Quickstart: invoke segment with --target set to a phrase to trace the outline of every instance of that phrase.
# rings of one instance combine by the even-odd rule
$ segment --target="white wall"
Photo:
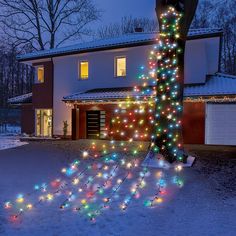
[[[73,93],[85,91],[90,89],[99,88],[126,87],[137,85],[138,83],[137,77],[140,72],[140,67],[143,65],[147,66],[149,53],[153,46],[143,46],[105,51],[81,54],[54,58],[54,115],[54,135],[58,135],[62,134],[63,120],[67,120],[69,123],[69,131],[71,131],[71,108],[68,108],[62,100],[63,96],[71,95]],[[200,40],[192,40],[187,42],[186,54],[185,59],[186,63],[185,74],[185,83],[200,83],[205,82],[206,74],[218,72],[218,58],[219,52],[217,48],[219,45],[215,39],[202,39]],[[114,58],[118,56],[127,56],[127,78],[118,78],[114,77]],[[81,60],[89,60],[89,80],[78,80],[78,62]],[[213,56],[209,56],[210,52]]]
[[[185,60],[185,84],[204,83],[206,78],[206,75],[213,74],[217,72],[218,72],[219,58],[220,38],[218,37],[216,38],[212,38],[193,40],[187,41],[186,47]]]

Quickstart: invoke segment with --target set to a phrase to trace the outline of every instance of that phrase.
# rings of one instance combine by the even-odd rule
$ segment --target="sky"
[[[102,18],[100,22],[98,22],[98,25],[104,25],[115,22],[119,22],[122,17],[125,16],[129,16],[131,15],[135,17],[143,17],[154,18],[155,16],[155,0],[94,0],[94,1],[97,5],[97,7],[103,10],[103,13]]]

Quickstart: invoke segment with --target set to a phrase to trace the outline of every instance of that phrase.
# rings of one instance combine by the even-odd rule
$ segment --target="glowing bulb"
[[[84,158],[88,157],[89,153],[86,151],[83,152],[83,156]]]

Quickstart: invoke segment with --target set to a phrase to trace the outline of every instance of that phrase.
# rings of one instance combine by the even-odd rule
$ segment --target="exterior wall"
[[[22,105],[21,110],[21,127],[22,133],[30,134],[34,134],[35,132],[35,113],[32,104],[28,104],[30,105]]]
[[[32,65],[34,66],[43,65],[44,67],[44,83],[36,83],[34,84],[32,89],[33,95],[32,99],[33,107],[36,109],[52,109],[53,107],[53,63],[50,61],[46,62],[36,63]]]
[[[196,103],[189,103],[185,102],[184,104],[183,123],[183,135],[184,143],[187,144],[205,144],[205,127],[206,107],[205,103],[200,103],[202,102]]]
[[[71,135],[71,109],[62,102],[62,97],[75,93],[97,88],[130,87],[138,84],[137,76],[140,71],[140,66],[147,65],[149,52],[154,47],[151,45],[119,49],[73,55],[61,57],[57,57],[53,59],[54,65],[54,75],[53,118],[54,120],[53,125],[54,135],[62,135],[63,120],[67,120],[69,124],[68,130]],[[218,71],[220,37],[215,38],[191,40],[187,42],[185,57],[185,83],[204,83],[207,75]],[[116,78],[114,75],[114,58],[118,56],[127,56],[127,74],[126,78]],[[89,80],[78,80],[78,61],[89,60]]]
[[[183,126],[183,133],[184,143],[187,144],[204,144],[205,142],[205,104],[203,103],[184,103]],[[117,106],[118,105],[80,105],[82,106],[78,106],[79,110],[79,133],[77,137],[80,139],[86,139],[86,111],[93,110],[105,110],[106,112],[106,127],[110,130],[112,127],[110,122],[114,113],[114,111]],[[116,135],[114,138],[117,139]]]
[[[112,116],[116,107],[116,105],[82,105],[84,106],[79,106],[79,139],[86,139],[87,134],[86,127],[86,111],[93,111],[97,110],[102,111],[106,111],[106,121],[105,125],[109,130],[111,127],[111,123]]]
[[[43,61],[45,62],[38,63],[34,63],[33,66],[43,65],[44,67],[44,83],[34,84],[32,90],[33,95],[32,100],[32,104],[28,105],[23,105],[22,108],[22,116],[21,120],[22,130],[23,133],[31,134],[35,134],[35,109],[53,109],[53,63],[50,61]]]
[[[187,41],[186,47],[185,60],[185,84],[196,84],[205,83],[206,77],[206,75],[213,74],[217,73],[218,72],[219,66],[219,60],[220,52],[219,54],[220,46],[220,39],[221,38],[217,37],[216,38],[212,38],[202,39]]]

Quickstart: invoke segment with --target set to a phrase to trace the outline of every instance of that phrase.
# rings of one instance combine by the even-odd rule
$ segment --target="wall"
[[[149,52],[154,47],[151,45],[112,50],[74,55],[69,56],[57,57],[53,59],[54,65],[54,94],[53,98],[54,116],[53,130],[55,135],[61,135],[63,120],[67,120],[69,124],[69,133],[71,133],[71,108],[66,107],[64,102],[62,102],[63,97],[74,93],[81,92],[91,89],[98,88],[123,87],[128,87],[136,85],[138,83],[137,76],[140,71],[140,66],[147,64]],[[185,61],[186,65],[185,70],[185,83],[205,83],[206,75],[217,72],[218,68],[219,51],[218,47],[220,42],[219,38],[205,39],[201,39],[191,40],[187,42],[185,57]],[[127,56],[127,78],[114,78],[114,58],[117,56]],[[78,80],[78,62],[83,60],[89,60],[89,80]]]
[[[217,72],[218,72],[219,60],[219,59],[220,38],[216,36],[216,38],[212,38],[193,40],[187,41],[186,47],[185,60],[185,84],[192,84],[197,83],[195,84],[205,83],[206,75],[213,74]]]
[[[23,133],[30,134],[34,134],[35,132],[35,114],[34,109],[32,105],[32,104],[24,105],[22,105],[21,110],[21,132]]]
[[[205,103],[188,103],[184,103],[183,126],[183,138],[185,144],[205,144]],[[86,139],[86,111],[93,110],[106,110],[106,127],[110,130],[112,129],[111,120],[114,115],[114,111],[117,105],[78,105],[79,111],[79,130],[78,139]],[[127,134],[127,138],[131,138],[133,133],[131,132]],[[114,138],[119,140],[121,136],[114,136]]]
[[[86,139],[87,134],[86,127],[86,111],[93,111],[97,110],[102,111],[106,111],[106,121],[105,126],[110,129],[112,116],[116,107],[117,106],[112,104],[110,105],[83,105],[79,106],[79,139]]]
[[[53,63],[50,61],[47,62],[35,63],[34,62],[33,66],[43,65],[44,67],[44,83],[36,83],[34,84],[32,89],[33,95],[32,99],[33,107],[36,109],[52,109],[53,107]]]
[[[53,109],[53,63],[50,61],[45,61],[38,63],[34,63],[33,66],[43,65],[44,67],[44,83],[36,83],[34,84],[32,89],[33,95],[32,100],[32,104],[28,105],[23,105],[22,108],[22,114],[21,121],[22,129],[22,133],[33,134],[35,134],[35,109]]]
[[[206,114],[205,107],[205,103],[200,103],[202,102],[196,103],[189,103],[185,102],[184,104],[183,123],[183,135],[184,143],[187,144],[204,144],[205,142],[205,118]]]

